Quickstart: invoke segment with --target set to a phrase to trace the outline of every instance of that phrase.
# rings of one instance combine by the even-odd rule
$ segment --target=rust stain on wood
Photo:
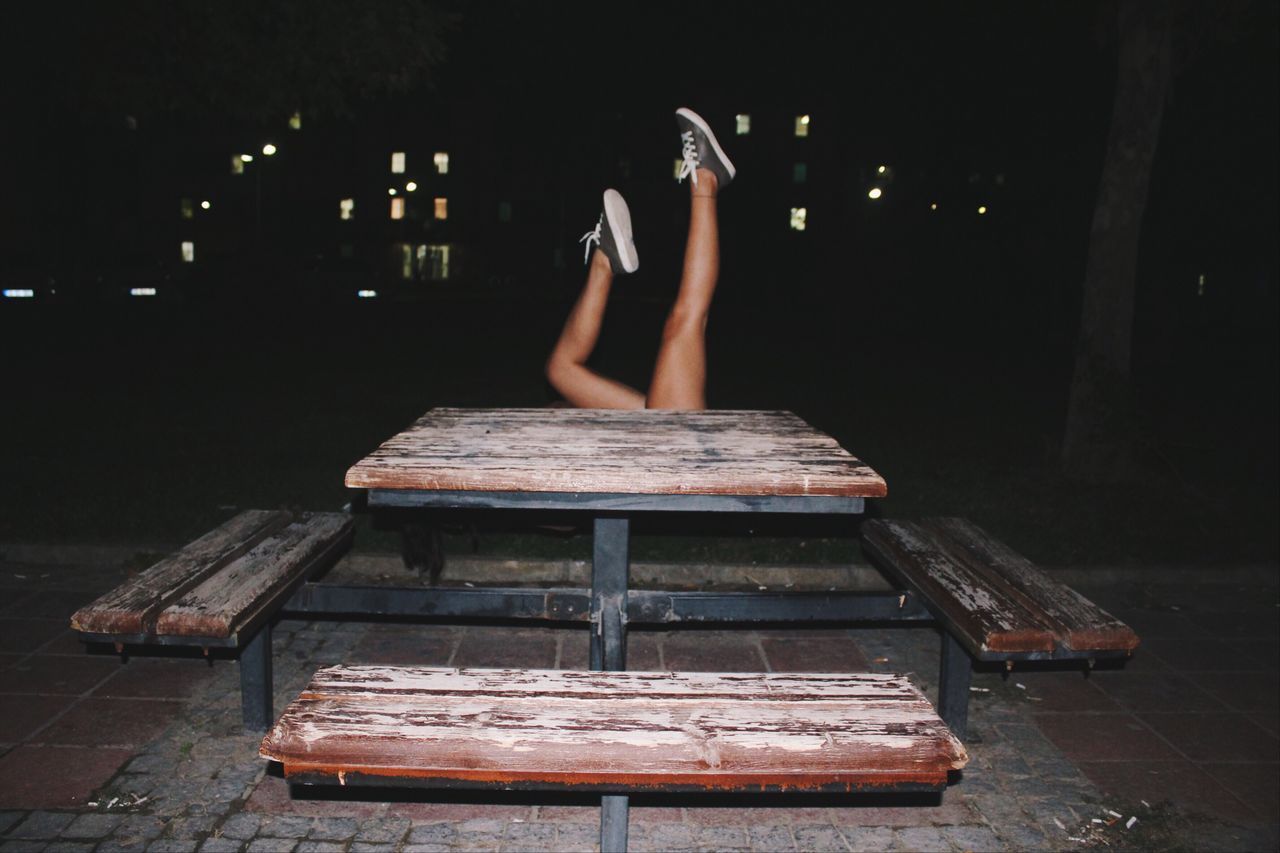
[[[901,676],[874,674],[742,674],[439,669],[419,667],[341,666],[322,669],[262,742],[261,755],[283,763],[288,776],[354,774],[376,777],[609,786],[632,789],[690,786],[711,789],[875,787],[905,783],[944,785],[948,771],[965,765],[967,754],[920,692]]]
[[[346,486],[360,488],[525,492],[571,492],[641,494],[801,495],[881,498],[887,492],[884,480],[873,469],[792,413],[779,411],[698,411],[554,409],[440,409],[431,410],[407,429],[387,441],[347,471]]]

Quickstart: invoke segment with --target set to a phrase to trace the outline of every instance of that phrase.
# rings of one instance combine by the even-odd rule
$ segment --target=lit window
[[[12,289],[7,289],[3,290],[3,296],[6,298],[34,298],[35,293],[33,289],[17,288]]]
[[[192,199],[188,198],[182,198],[180,201],[180,208],[181,218],[186,219],[192,219],[194,216],[194,205]]]
[[[390,218],[394,220],[401,220],[404,216],[405,207],[403,198],[397,197],[391,199],[390,214]]]
[[[230,172],[233,175],[242,175],[244,171],[244,162],[240,155],[233,155],[231,159]]]
[[[751,116],[748,114],[738,114],[735,116],[736,130],[736,135],[749,135],[751,127]]]
[[[805,183],[807,178],[807,165],[804,163],[795,163],[793,166],[793,183]]]
[[[415,255],[413,247],[407,243],[395,244],[400,251],[400,273],[402,278],[408,280],[413,278],[414,274],[414,267]]]
[[[406,156],[404,152],[393,152],[391,156],[391,172],[397,174],[404,173],[406,168]]]
[[[448,202],[447,198],[441,197],[434,198],[434,218],[438,220],[446,220],[448,217]]]
[[[882,194],[882,190],[878,187],[873,187],[867,192],[868,198],[873,200],[877,200],[881,198]]]
[[[433,156],[433,161],[435,169],[438,174],[447,174],[449,171],[449,154],[446,152],[435,152]]]
[[[807,209],[803,207],[796,208],[794,206],[790,211],[790,229],[798,231],[803,231],[806,229]]]
[[[300,111],[295,111],[288,120],[288,125],[291,130],[300,130],[302,126],[302,117]]]
[[[449,276],[450,244],[442,245],[422,245],[418,247],[418,259],[420,275],[430,280],[437,281],[447,280]]]
[[[512,206],[510,202],[506,201],[499,202],[498,211],[498,218],[500,222],[507,223],[511,221],[512,217]]]
[[[360,298],[376,298],[378,294],[376,290],[368,289],[362,289],[357,291],[357,296]]]
[[[181,255],[183,262],[190,263],[194,262],[195,257],[194,242],[188,241],[181,242]]]
[[[156,288],[150,287],[138,287],[130,289],[130,295],[137,297],[146,297],[155,296],[157,292]]]
[[[350,198],[340,199],[340,219],[346,221],[354,218],[354,200]]]
[[[809,134],[810,116],[806,114],[795,117],[795,128],[794,135],[797,137],[807,137]]]
[[[1206,276],[1202,273],[1198,275],[1197,292],[1197,296],[1203,296],[1205,292]]]

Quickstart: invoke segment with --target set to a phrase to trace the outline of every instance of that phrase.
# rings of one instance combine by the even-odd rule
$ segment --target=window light
[[[195,255],[194,246],[194,242],[190,241],[185,241],[181,243],[181,255],[183,262],[190,263],[194,262]]]
[[[33,298],[35,294],[33,289],[20,288],[15,288],[11,289],[3,289],[3,296],[6,298]]]
[[[393,152],[391,155],[391,172],[397,174],[404,173],[406,168],[406,156],[404,152]]]
[[[391,220],[399,220],[403,218],[405,207],[403,198],[397,197],[391,199],[390,216]]]
[[[354,200],[350,198],[341,199],[339,204],[340,210],[340,219],[346,221],[354,218]]]
[[[288,125],[291,130],[300,130],[302,126],[302,117],[300,111],[296,111],[289,117]]]
[[[440,281],[449,279],[450,244],[419,246],[419,259],[420,267],[430,280]]]
[[[194,216],[194,207],[192,199],[188,198],[182,198],[180,201],[180,210],[181,218],[186,219],[192,219]]]
[[[362,289],[357,291],[357,296],[360,298],[374,298],[378,295],[376,290],[368,289]]]
[[[440,152],[435,152],[433,156],[433,161],[435,169],[438,174],[447,174],[449,171],[449,154],[442,151]]]
[[[751,116],[748,114],[737,114],[735,117],[736,135],[749,135],[751,127]]]
[[[803,207],[794,207],[790,209],[790,229],[803,232],[806,228],[807,214],[807,209]]]
[[[807,137],[809,134],[810,116],[807,114],[795,117],[795,128],[794,135],[797,137]]]
[[[231,159],[230,172],[233,175],[242,175],[244,171],[244,162],[240,155],[233,155]]]
[[[130,289],[130,295],[137,297],[146,297],[155,296],[157,292],[156,288],[150,287],[136,287]]]
[[[441,197],[434,198],[434,218],[438,220],[446,220],[448,217],[448,202],[447,198]]]

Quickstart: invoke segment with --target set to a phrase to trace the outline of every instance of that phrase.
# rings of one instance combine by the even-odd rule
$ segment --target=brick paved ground
[[[1108,845],[1137,849],[1275,850],[1278,844],[1280,757],[1277,699],[1277,589],[1258,590],[1207,583],[1196,587],[1129,585],[1081,589],[1134,625],[1145,640],[1140,655],[1123,669],[1093,673],[1026,671],[977,673],[971,716],[971,763],[940,801],[875,798],[637,798],[632,802],[632,850],[1029,850]],[[123,577],[122,567],[0,564],[0,850],[279,851],[590,850],[596,841],[597,811],[585,797],[371,793],[292,791],[256,755],[258,737],[240,731],[237,664],[226,660],[133,656],[125,666],[109,649],[88,653],[65,627],[71,611]],[[275,645],[277,708],[282,708],[320,664],[351,661],[480,666],[581,667],[586,664],[586,634],[579,630],[284,621],[278,626]],[[936,677],[938,636],[925,629],[632,632],[628,658],[631,668],[908,671],[929,692]]]

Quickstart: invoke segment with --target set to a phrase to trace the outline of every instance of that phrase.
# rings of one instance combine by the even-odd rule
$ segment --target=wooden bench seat
[[[863,524],[864,544],[871,557],[889,573],[920,595],[938,619],[975,659],[984,660],[1066,659],[1129,655],[1138,646],[1138,637],[1129,627],[1064,584],[1055,581],[1029,561],[970,522],[959,518],[938,518],[918,522],[876,519]]]
[[[283,763],[284,773],[292,782],[588,790],[621,793],[641,791],[942,790],[950,771],[965,766],[967,754],[921,693],[902,676],[877,674],[734,674],[457,669],[378,666],[334,666],[320,670],[262,741],[261,756]]]
[[[242,653],[242,686],[246,723],[264,730],[270,721],[270,621],[301,582],[332,565],[351,544],[354,522],[347,514],[248,510],[165,558],[74,613],[70,624],[85,640],[112,642],[120,649],[132,643],[236,648],[257,644],[255,651]]]
[[[1137,635],[1127,626],[1073,590],[1053,580],[1031,562],[968,521],[960,518],[939,518],[919,522],[876,519],[862,525],[864,551],[891,577],[899,581],[922,602],[944,630],[939,685],[939,713],[957,737],[965,737],[973,661],[1003,661],[1011,668],[1015,661],[1070,660],[1093,662],[1094,658],[1130,656],[1139,643]]]

